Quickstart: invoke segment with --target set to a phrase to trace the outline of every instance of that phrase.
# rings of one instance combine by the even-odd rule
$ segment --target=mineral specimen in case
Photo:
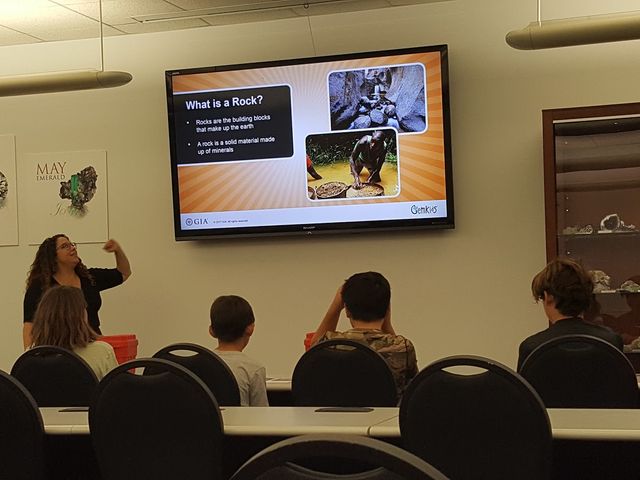
[[[610,276],[601,270],[591,270],[590,273],[591,274],[594,286],[593,291],[594,293],[598,293],[611,290],[610,282],[611,280]]]

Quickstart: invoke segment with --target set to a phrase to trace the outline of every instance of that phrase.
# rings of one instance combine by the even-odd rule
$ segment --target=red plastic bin
[[[112,335],[99,337],[100,340],[110,344],[113,348],[118,362],[120,364],[135,359],[137,355],[137,351],[138,341],[135,334],[123,334],[121,335]]]
[[[308,332],[310,333],[306,333],[304,341],[305,352],[311,348],[311,340],[315,334],[315,332]]]

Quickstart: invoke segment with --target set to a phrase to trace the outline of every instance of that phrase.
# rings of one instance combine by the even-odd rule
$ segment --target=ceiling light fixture
[[[540,14],[540,0],[538,0],[538,19],[522,29],[511,31],[507,34],[505,39],[507,44],[514,48],[522,50],[530,50],[582,45],[632,40],[640,39],[640,12],[632,12],[617,14],[588,16],[556,20],[541,21]]]
[[[313,6],[318,6],[353,3],[357,0],[264,0],[258,1],[254,0],[240,5],[227,5],[198,9],[187,10],[179,12],[173,12],[156,14],[138,15],[131,18],[141,23],[148,23],[181,20],[196,19],[225,15],[253,13],[267,11],[274,11],[300,7],[307,9]]]
[[[0,77],[0,96],[11,96],[69,91],[117,87],[129,83],[133,78],[130,73],[118,71],[104,71],[104,42],[102,8],[102,0],[99,0],[100,47],[100,70],[84,70],[30,74]]]
[[[335,6],[337,12],[341,10],[337,8],[343,5],[347,7],[354,4],[356,9],[362,10],[380,7],[376,6],[370,6],[361,0],[247,0],[238,4],[224,5],[204,8],[154,14],[145,14],[130,17],[140,23],[151,23],[184,20],[201,19],[211,17],[245,14],[303,8],[307,11],[304,16],[308,16],[312,9]],[[448,2],[453,0],[396,0],[388,2],[388,7],[414,5],[420,3],[433,3]]]

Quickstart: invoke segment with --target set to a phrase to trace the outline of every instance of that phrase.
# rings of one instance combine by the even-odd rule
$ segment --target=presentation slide
[[[183,230],[397,220],[423,218],[443,218],[447,216],[447,191],[441,54],[438,50],[312,63],[301,63],[226,70],[171,72],[169,86],[173,164],[180,226]]]

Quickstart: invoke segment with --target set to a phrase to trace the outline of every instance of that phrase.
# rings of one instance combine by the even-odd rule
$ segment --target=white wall
[[[232,292],[249,298],[257,315],[257,330],[247,352],[265,362],[270,374],[289,374],[302,351],[303,334],[314,329],[340,282],[354,272],[372,269],[383,272],[392,282],[394,327],[415,342],[420,367],[446,354],[482,354],[514,366],[520,340],[547,325],[541,310],[530,298],[529,281],[545,263],[542,161],[541,109],[638,101],[639,41],[534,52],[519,52],[506,46],[503,35],[536,19],[535,1],[459,0],[453,2],[312,18],[317,55],[447,43],[450,49],[451,108],[457,229],[440,231],[175,243],[173,238],[171,189],[163,70],[315,55],[306,19],[111,38],[106,40],[106,68],[132,72],[133,83],[117,89],[8,98],[0,98],[0,134],[15,134],[19,176],[24,173],[23,159],[26,153],[94,149],[108,151],[110,234],[125,246],[135,273],[124,286],[103,294],[102,323],[106,334],[135,332],[140,340],[140,355],[148,355],[169,342],[186,341],[214,345],[207,335],[208,311],[212,297]],[[21,246],[0,248],[0,369],[8,370],[21,351],[22,298],[26,273],[36,251],[24,241],[25,224],[20,224]],[[0,48],[0,74],[93,67],[97,64],[97,40]],[[543,19],[601,13],[602,2],[557,1],[548,3]],[[89,266],[110,266],[113,260],[96,245],[81,245],[80,254]],[[611,10],[633,10],[632,1],[611,1]],[[22,217],[28,198],[19,196],[19,212]]]

